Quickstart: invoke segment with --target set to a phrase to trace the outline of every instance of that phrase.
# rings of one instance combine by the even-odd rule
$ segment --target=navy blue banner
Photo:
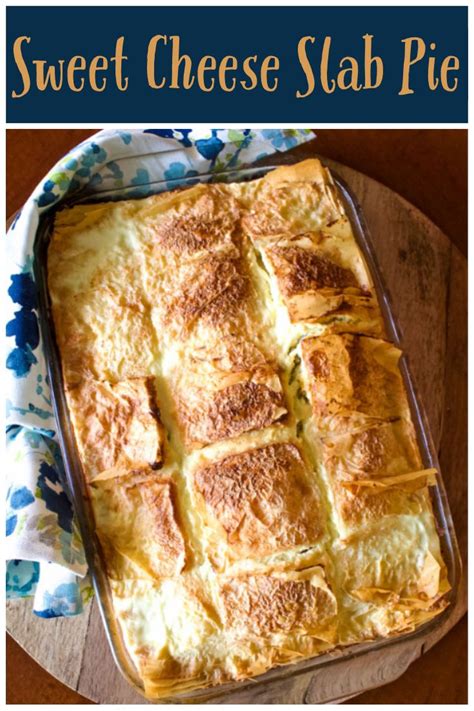
[[[467,7],[37,7],[7,7],[7,122],[12,123],[84,122],[169,123],[279,122],[284,123],[467,122]]]

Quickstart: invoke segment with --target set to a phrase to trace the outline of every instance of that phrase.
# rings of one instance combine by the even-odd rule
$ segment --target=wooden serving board
[[[467,262],[446,236],[415,208],[389,189],[364,175],[344,166],[325,160],[349,185],[362,207],[402,333],[413,376],[428,417],[434,442],[438,446],[441,466],[465,568],[467,547],[467,334]],[[143,698],[130,687],[117,670],[108,647],[97,604],[94,600],[78,618],[44,620],[31,613],[31,600],[16,600],[7,603],[7,629],[20,645],[51,674],[92,701],[112,704],[143,703]],[[265,690],[258,687],[228,695],[223,703],[320,703],[343,700],[398,678],[412,662],[436,643],[465,614],[467,607],[467,585],[465,576],[454,612],[442,627],[421,639],[399,643],[394,647],[315,672],[276,682]]]

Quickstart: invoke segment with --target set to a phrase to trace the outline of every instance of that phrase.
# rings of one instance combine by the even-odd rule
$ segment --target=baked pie
[[[203,184],[138,200],[76,206],[57,213],[48,256],[49,291],[67,401],[118,620],[148,697],[156,698],[257,675],[277,665],[294,662],[346,645],[410,631],[444,610],[449,586],[428,491],[436,473],[423,465],[399,367],[400,350],[388,340],[372,280],[330,173],[316,159],[274,170],[261,179],[233,184]]]

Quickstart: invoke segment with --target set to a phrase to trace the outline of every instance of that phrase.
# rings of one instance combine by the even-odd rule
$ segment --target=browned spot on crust
[[[353,384],[355,397],[360,401],[362,406],[368,395],[376,390],[378,383],[384,390],[384,385],[388,385],[387,380],[387,375],[383,368],[370,361],[362,346],[362,340],[357,336],[346,336],[346,346],[349,357],[349,376]]]
[[[187,366],[185,373],[178,374],[172,388],[176,417],[187,447],[192,448],[237,435],[253,429],[259,429],[279,420],[287,413],[281,384],[275,366],[255,344],[235,332],[222,330],[204,334],[204,338],[196,339],[182,356]]]
[[[158,547],[166,563],[162,564],[164,568],[176,569],[176,562],[184,557],[185,551],[184,539],[178,524],[175,509],[175,503],[176,493],[172,484],[169,482],[162,485],[149,484],[142,487],[141,493],[145,507],[149,510],[154,525],[150,528],[150,536]]]
[[[333,334],[316,338],[305,339],[302,344],[303,357],[311,377],[310,384],[315,412],[324,418],[334,416],[339,416],[354,419],[357,415],[359,427],[363,417],[374,417],[382,419],[391,419],[403,416],[408,410],[402,379],[397,364],[399,352],[394,346],[380,339],[350,334]]]
[[[68,400],[75,427],[76,435],[83,462],[84,472],[87,479],[91,480],[101,472],[116,467],[128,467],[147,464],[160,466],[161,460],[161,446],[162,432],[157,409],[154,401],[152,379],[138,378],[119,382],[114,384],[92,380],[86,380],[76,387],[68,390]]]
[[[287,227],[281,216],[276,212],[266,212],[264,211],[253,210],[242,217],[242,226],[244,230],[255,238],[276,235],[283,233]]]
[[[332,482],[337,508],[343,520],[355,523],[378,519],[388,514],[406,510],[410,487],[415,491],[419,486],[419,482],[405,485],[402,490],[398,488],[373,488],[364,486],[357,486],[357,482],[375,481],[381,478],[406,474],[418,471],[423,467],[417,448],[413,427],[408,423],[401,420],[390,423],[384,423],[360,432],[324,438],[322,451],[324,465]],[[353,481],[353,486],[346,486]]]
[[[339,512],[343,520],[354,523],[361,522],[368,519],[376,520],[382,518],[390,513],[392,508],[392,502],[391,497],[383,493],[373,496],[373,492],[361,491],[355,495],[340,486],[337,497]]]
[[[213,188],[209,186],[206,193],[202,196],[182,214],[176,214],[166,215],[157,226],[155,235],[158,244],[174,253],[190,255],[203,250],[210,250],[218,245],[231,244],[234,238],[234,231],[239,219],[239,212],[236,202],[228,197],[224,198],[222,193],[217,194]]]
[[[115,477],[95,480],[92,488],[97,529],[101,541],[110,552],[109,554],[112,576],[116,570],[120,577],[120,563],[114,559],[113,550],[117,551],[137,564],[153,577],[169,577],[179,574],[184,567],[185,555],[185,546],[183,536],[177,520],[175,505],[175,494],[173,482],[147,468],[121,472]]]
[[[317,290],[323,288],[344,289],[350,287],[359,287],[354,274],[348,269],[342,267],[326,257],[314,251],[297,247],[275,247],[268,252],[281,286],[283,294],[287,296],[302,293],[311,289]]]
[[[336,613],[335,601],[327,591],[312,584],[310,580],[289,580],[272,576],[256,575],[232,579],[221,587],[221,593],[225,609],[226,624],[234,628],[243,628],[252,634],[263,635],[279,632],[289,633],[298,630],[309,631],[327,623]]]
[[[372,475],[378,471],[383,471],[383,467],[386,456],[386,438],[384,435],[384,430],[380,428],[372,428],[359,434],[355,442],[352,454],[352,459],[356,461],[360,469],[359,476],[362,477],[368,475]]]
[[[172,305],[172,311],[178,314],[188,328],[198,319],[204,319],[212,325],[230,321],[244,306],[250,288],[248,279],[241,260],[232,260],[215,257],[210,257],[199,262],[187,275],[182,295]]]
[[[189,412],[184,400],[179,407],[185,421],[186,439],[191,442],[197,442],[205,444],[234,436],[244,432],[265,427],[281,417],[284,406],[284,401],[282,393],[274,391],[265,385],[248,381],[235,384],[218,391],[214,394],[211,400],[205,400],[201,408]]]
[[[310,373],[316,380],[327,380],[330,375],[330,366],[328,356],[323,351],[315,350],[309,356],[307,365]]]
[[[195,483],[207,504],[227,533],[228,542],[242,553],[262,554],[316,541],[322,532],[319,504],[314,488],[309,481],[305,466],[297,447],[292,444],[283,443],[250,450],[226,458],[196,472]]]
[[[390,475],[401,474],[419,470],[422,465],[416,445],[415,434],[412,425],[402,420],[391,422],[382,423],[362,431],[328,438],[324,440],[324,463],[331,475],[354,480],[381,477]]]

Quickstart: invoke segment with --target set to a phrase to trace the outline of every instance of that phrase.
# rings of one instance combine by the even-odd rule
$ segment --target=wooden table
[[[394,295],[408,292],[417,305],[416,311],[408,298],[395,298],[408,352],[417,355],[412,360],[415,378],[427,408],[435,441],[440,442],[440,457],[462,550],[466,551],[466,511],[465,488],[466,464],[466,312],[465,305],[466,271],[465,261],[457,248],[417,210],[375,182],[351,170],[338,167],[343,177],[351,183],[363,205],[376,242],[388,239],[381,266]],[[388,686],[365,693],[353,700],[357,703],[463,703],[466,698],[466,628],[465,619],[423,658],[413,664],[400,680]],[[31,644],[31,634],[38,635],[40,626],[30,614],[23,616],[29,630],[21,630],[18,613],[15,634],[55,674],[91,698],[107,701],[99,692],[90,659],[92,655],[92,641],[102,649],[101,632],[95,612],[91,611],[85,637],[90,633],[89,661],[74,656],[74,644],[69,652],[71,668],[67,669],[63,655],[49,645]],[[8,650],[7,690],[9,703],[78,702],[80,697],[55,682],[10,640]],[[73,131],[30,132],[16,131],[7,143],[28,152],[34,146],[43,157],[48,146],[50,158],[29,180],[36,182],[41,178],[53,158],[54,147],[62,153],[85,136],[75,136]],[[411,133],[415,139],[428,133],[430,142],[438,132],[416,132],[367,131],[325,131],[329,145],[338,137],[334,146],[357,138],[357,151],[363,151],[360,142],[366,140],[367,151],[375,157],[374,140],[381,155],[395,139],[409,141]],[[295,150],[300,159],[324,150],[324,138],[318,130],[320,141]],[[445,148],[448,143],[462,144],[462,132],[443,131],[439,146]],[[25,198],[10,171],[8,194],[11,201]],[[450,171],[457,176],[458,200],[462,194],[462,176],[455,170],[452,152]],[[301,690],[288,688],[287,701],[294,702],[301,699]],[[317,698],[309,683],[302,694],[309,703]],[[461,203],[458,210],[458,226],[463,224],[466,205]],[[463,248],[463,234],[457,230],[454,242]],[[456,200],[445,184],[446,202]],[[51,622],[40,621],[43,629],[52,632]],[[466,602],[463,597],[457,615],[464,613]],[[133,701],[120,695],[110,701]],[[27,687],[20,682],[27,674],[29,681]],[[460,149],[458,161],[462,163],[465,157]],[[84,643],[77,638],[77,645],[82,650]],[[437,210],[435,199],[429,211]],[[400,153],[410,154],[406,146]],[[411,146],[416,154],[416,139]],[[40,142],[35,136],[41,132]],[[383,170],[382,160],[378,170]]]

